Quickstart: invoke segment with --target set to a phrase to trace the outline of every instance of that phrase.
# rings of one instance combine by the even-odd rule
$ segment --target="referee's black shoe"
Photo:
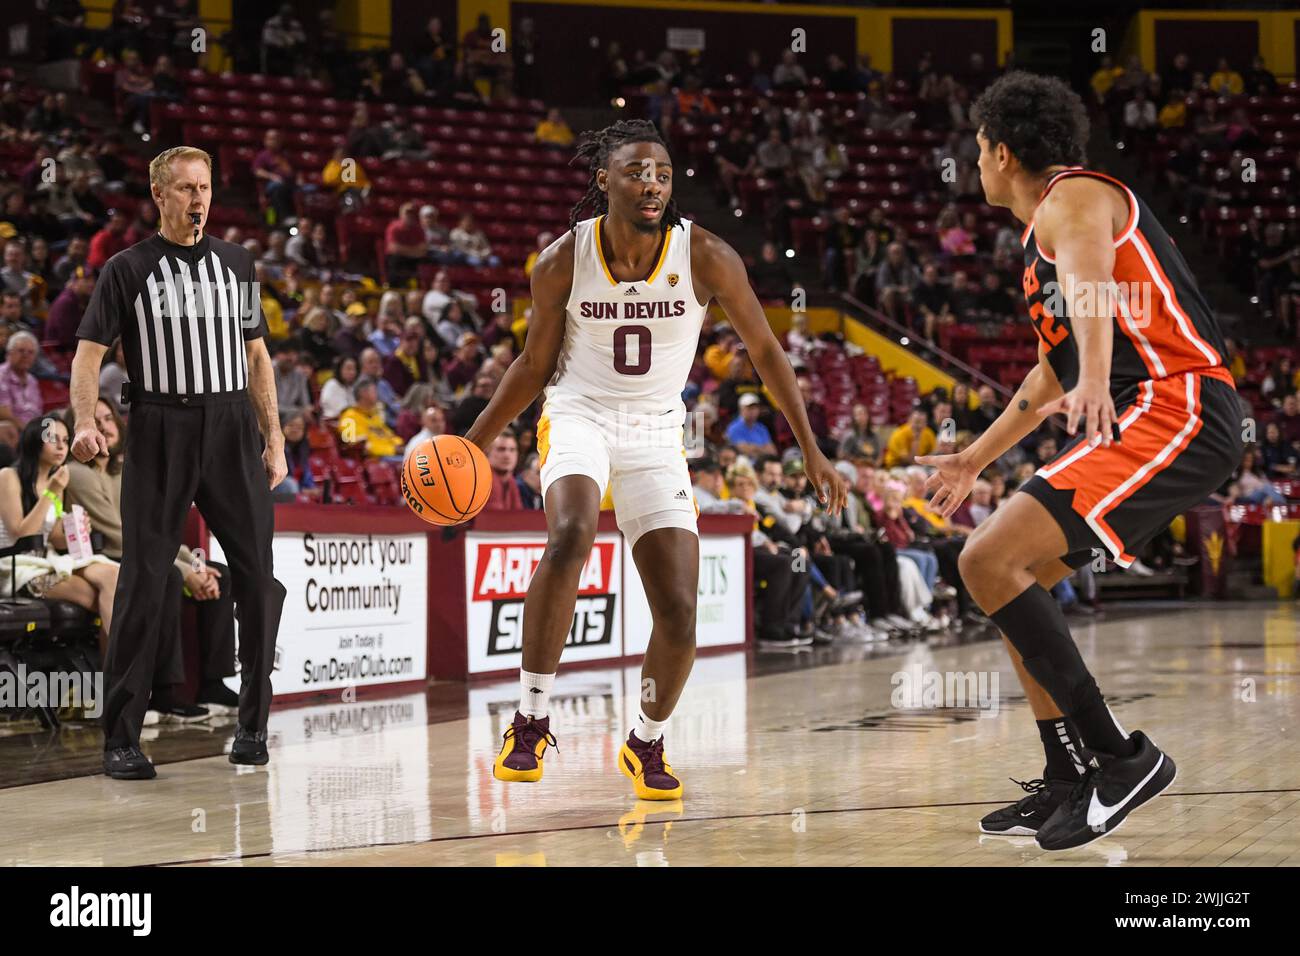
[[[267,739],[266,731],[254,732],[241,727],[237,730],[229,757],[230,763],[261,766],[269,763],[269,755],[266,743]]]
[[[115,748],[104,751],[103,762],[104,773],[112,779],[131,780],[154,779],[158,775],[153,765],[137,746],[133,746]]]
[[[1117,757],[1089,751],[1087,762],[1091,766],[1067,797],[1038,831],[1036,838],[1040,847],[1046,850],[1064,850],[1084,845],[1115,831],[1133,810],[1152,799],[1173,783],[1177,772],[1174,762],[1154,745],[1144,733],[1135,730],[1130,736],[1137,748],[1131,757]]]
[[[1059,805],[1066,799],[1077,780],[1036,779],[1025,782],[1013,779],[1028,795],[1010,805],[991,812],[980,820],[981,833],[1004,836],[1033,836],[1051,816]]]

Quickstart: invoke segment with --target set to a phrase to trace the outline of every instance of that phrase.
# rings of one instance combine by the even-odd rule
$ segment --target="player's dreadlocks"
[[[581,213],[589,204],[597,216],[608,212],[608,196],[597,187],[596,170],[607,168],[611,153],[624,144],[647,142],[666,147],[658,131],[650,121],[639,120],[621,120],[599,131],[586,131],[581,135],[576,153],[570,166],[584,160],[590,173],[587,191],[570,212],[570,230],[575,231]],[[668,230],[679,224],[681,219],[675,200],[670,200],[665,207],[661,227]]]

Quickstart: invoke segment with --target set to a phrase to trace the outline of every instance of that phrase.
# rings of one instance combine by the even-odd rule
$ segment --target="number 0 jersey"
[[[1224,363],[1225,347],[1217,321],[1183,257],[1149,208],[1126,185],[1106,175],[1073,167],[1051,178],[1038,202],[1062,179],[1083,176],[1100,179],[1121,188],[1129,205],[1129,217],[1120,235],[1114,239],[1115,259],[1112,275],[1118,289],[1109,388],[1114,398],[1149,380],[1161,380],[1189,372],[1214,377],[1233,387],[1233,380]],[[1023,287],[1030,318],[1062,388],[1068,392],[1078,383],[1079,357],[1066,304],[1067,292],[1060,287],[1055,260],[1037,245],[1032,217],[1021,239],[1025,249]]]
[[[686,220],[664,232],[660,253],[650,274],[642,281],[620,282],[614,279],[604,259],[600,237],[602,216],[577,224],[573,274],[562,347],[555,374],[546,390],[546,405],[552,413],[561,411],[569,401],[597,403],[617,411],[662,415],[671,410],[685,414],[681,397],[694,361],[706,307],[699,305],[692,282],[690,249],[691,223]]]

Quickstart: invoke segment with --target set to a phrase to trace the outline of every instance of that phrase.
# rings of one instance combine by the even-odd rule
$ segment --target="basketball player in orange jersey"
[[[973,597],[1001,630],[1040,727],[1048,761],[1043,779],[1022,785],[1031,795],[981,821],[984,833],[1035,833],[1039,846],[1053,851],[1083,845],[1111,832],[1133,811],[1173,783],[1176,766],[1144,733],[1120,728],[1079,653],[1050,588],[1103,550],[1122,568],[1175,517],[1202,501],[1227,479],[1242,457],[1242,417],[1219,328],[1186,263],[1147,205],[1116,179],[1082,168],[1089,124],[1081,100],[1060,80],[1013,71],[989,86],[976,103],[981,180],[989,203],[1008,208],[1026,225],[1024,290],[1041,357],[1001,417],[963,453],[917,459],[936,468],[928,483],[934,509],[949,516],[967,495],[980,472],[1053,413],[1064,413],[1071,441],[977,529],[962,551],[959,570]]]
[[[717,299],[748,349],[757,370],[792,424],[812,486],[833,514],[842,509],[847,486],[816,445],[791,366],[748,282],[742,260],[726,243],[676,212],[670,156],[652,123],[624,120],[584,138],[577,155],[591,170],[588,192],[573,211],[569,231],[540,254],[531,276],[533,304],[525,346],[465,438],[484,449],[547,388],[537,432],[548,540],[525,599],[520,705],[493,768],[498,780],[539,781],[546,747],[555,745],[548,714],[549,693],[574,614],[580,574],[592,548],[602,498],[609,490],[619,528],[628,542],[648,599],[654,625],[643,663],[642,709],[617,759],[640,799],[679,799],[683,786],[664,757],[664,730],[694,662],[699,555],[695,505],[683,447],[685,408],[681,396],[698,348],[699,331],[709,302]],[[578,213],[590,204],[598,216],[578,222]]]

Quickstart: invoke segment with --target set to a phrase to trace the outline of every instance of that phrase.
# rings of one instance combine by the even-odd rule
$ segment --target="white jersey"
[[[670,410],[683,412],[682,394],[694,361],[706,307],[699,305],[692,282],[690,249],[691,223],[686,220],[666,232],[660,257],[647,279],[633,282],[616,282],[606,265],[600,243],[601,217],[577,224],[572,284],[567,309],[564,339],[555,374],[546,389],[546,405],[555,413],[576,399],[576,405],[591,401],[616,411],[662,414]]]

